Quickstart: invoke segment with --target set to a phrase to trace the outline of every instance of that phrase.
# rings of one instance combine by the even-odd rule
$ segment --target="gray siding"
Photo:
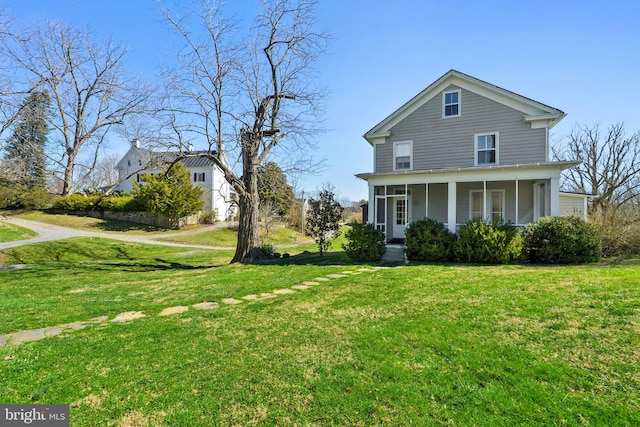
[[[530,124],[523,122],[524,113],[466,90],[461,89],[461,117],[442,118],[442,97],[441,92],[391,129],[391,135],[384,144],[376,144],[376,172],[393,172],[393,142],[413,140],[413,170],[425,170],[474,166],[475,133],[499,132],[499,165],[546,162],[546,129],[531,129]],[[445,90],[458,89],[452,85]]]

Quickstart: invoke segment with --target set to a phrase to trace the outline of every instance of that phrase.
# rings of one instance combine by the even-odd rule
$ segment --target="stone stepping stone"
[[[343,274],[330,274],[326,276],[329,278],[334,279],[347,277],[347,275]]]
[[[304,285],[294,285],[290,288],[298,290],[305,290],[310,288],[310,286]]]
[[[170,315],[182,313],[188,311],[189,307],[187,306],[173,306],[175,307],[170,307],[166,308],[159,313],[158,316],[168,316]]]
[[[46,328],[39,328],[41,329],[28,330],[15,333],[11,337],[11,345],[18,345],[22,343],[40,340],[45,338],[46,336],[45,334]]]
[[[192,307],[197,310],[210,310],[219,308],[219,303],[215,302],[201,302],[203,303],[194,304]]]
[[[331,280],[328,278],[324,277],[321,277],[313,279],[314,281],[321,282],[325,282]]]
[[[269,293],[262,293],[258,299],[256,300],[259,301],[268,299],[272,299],[277,297],[277,295]]]
[[[117,315],[115,318],[110,321],[112,322],[121,323],[145,317],[147,316],[142,312],[140,311],[127,311],[129,312],[124,312]]]
[[[303,285],[308,286],[316,286],[320,285],[320,283],[315,281],[305,281],[304,280]]]
[[[294,290],[290,289],[280,289],[278,290],[274,290],[273,293],[276,294],[281,295],[290,294],[294,294],[295,292]]]
[[[82,323],[94,324],[92,323],[99,323],[108,320],[108,316],[99,316],[97,317],[96,317]]]
[[[250,301],[259,299],[257,298],[259,297],[255,294],[250,294],[252,295],[247,295],[241,298],[245,300],[250,300]]]
[[[72,331],[80,330],[86,328],[89,324],[89,322],[83,322],[77,321],[79,322],[68,323],[59,325],[57,326],[61,328],[64,330],[74,330]],[[108,317],[105,316],[105,321]]]
[[[242,303],[242,301],[234,298],[224,298],[226,299],[222,299],[222,303],[229,305],[236,305]]]
[[[361,272],[375,272],[376,270],[372,268],[360,268],[356,271]]]
[[[55,336],[60,334],[65,330],[63,327],[59,326],[53,326],[55,327],[51,327],[45,328],[45,337],[50,337]]]

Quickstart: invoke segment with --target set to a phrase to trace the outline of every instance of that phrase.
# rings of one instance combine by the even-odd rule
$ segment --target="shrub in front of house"
[[[501,223],[487,224],[481,220],[477,219],[466,223],[461,226],[459,234],[454,246],[454,252],[456,259],[462,262],[469,262],[487,264],[505,264],[519,261],[522,257],[523,239],[516,227],[508,223]]]
[[[601,257],[602,251],[602,243],[596,227],[575,216],[567,217],[545,217],[534,223],[529,224],[524,231],[524,252],[526,260],[532,263],[547,264],[572,264],[598,261]]]
[[[453,258],[453,250],[456,236],[447,229],[444,224],[432,219],[427,218],[412,223],[407,227],[405,239],[405,252],[408,260],[413,261],[423,261],[438,262],[451,261]]]
[[[347,256],[354,261],[379,261],[386,251],[386,240],[383,232],[377,229],[371,224],[353,224],[351,228],[345,234],[346,242],[341,245]]]
[[[76,193],[66,196],[61,196],[56,199],[53,203],[52,208],[55,209],[73,211],[87,211],[92,209],[99,196],[95,195],[89,196],[84,196],[86,195]]]

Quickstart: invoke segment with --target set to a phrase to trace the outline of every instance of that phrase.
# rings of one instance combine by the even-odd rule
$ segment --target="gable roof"
[[[533,124],[542,124],[551,128],[566,115],[563,111],[531,99],[452,69],[438,79],[366,133],[364,137],[370,144],[376,138],[389,136],[390,129],[452,84],[456,86],[508,106],[524,113],[523,121]]]
[[[149,166],[163,166],[172,163],[180,156],[187,156],[182,158],[182,161],[185,167],[189,168],[196,167],[213,167],[216,163],[207,155],[216,155],[215,151],[207,152],[209,151],[199,151],[179,152],[175,151],[167,152],[160,152],[148,151],[149,159]]]

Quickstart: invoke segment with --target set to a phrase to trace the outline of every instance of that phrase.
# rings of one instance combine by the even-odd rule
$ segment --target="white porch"
[[[359,176],[369,182],[369,202],[368,221],[385,232],[387,239],[404,238],[406,226],[411,222],[425,218],[431,218],[445,224],[450,231],[456,232],[460,225],[472,219],[480,218],[487,222],[502,220],[518,226],[523,226],[542,217],[560,215],[559,180],[561,170],[574,163],[565,162],[537,165],[464,169],[392,174]]]

